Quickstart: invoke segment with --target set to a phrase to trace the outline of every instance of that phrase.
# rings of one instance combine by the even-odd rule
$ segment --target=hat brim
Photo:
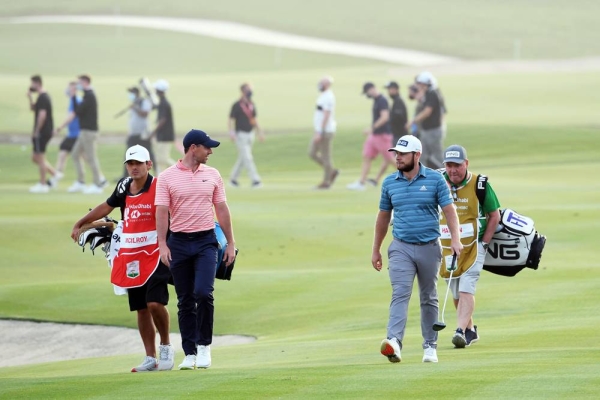
[[[443,163],[452,163],[461,164],[465,162],[465,160],[464,159],[456,158],[448,158],[443,160]]]
[[[221,142],[214,140],[210,139],[204,143],[201,144],[204,146],[210,148],[214,148],[219,147],[220,143]]]
[[[406,151],[407,149],[403,147],[394,147],[388,149],[388,152],[392,152],[393,151],[403,153],[409,153],[416,152],[421,153],[421,150],[416,150]]]
[[[129,158],[124,161],[123,164],[125,164],[129,161],[136,161],[144,163],[149,161],[151,160],[142,160],[135,158],[131,157],[133,158]]]

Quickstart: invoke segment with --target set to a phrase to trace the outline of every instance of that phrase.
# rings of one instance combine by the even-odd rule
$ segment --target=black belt
[[[214,229],[210,229],[210,230],[194,232],[173,232],[170,234],[174,237],[184,239],[194,239],[203,237],[208,236],[212,234],[214,234]]]
[[[403,243],[412,245],[421,246],[432,244],[438,242],[438,239],[436,239],[426,242],[417,242],[415,243],[406,241],[401,239],[396,239]]]

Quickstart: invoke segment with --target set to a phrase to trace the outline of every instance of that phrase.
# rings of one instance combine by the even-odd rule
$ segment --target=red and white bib
[[[112,261],[111,281],[114,285],[124,288],[133,288],[143,286],[154,272],[158,266],[160,259],[156,227],[156,215],[155,196],[157,179],[154,178],[148,191],[132,196],[126,196],[123,223],[122,221],[123,230],[120,237],[120,247],[118,253]]]

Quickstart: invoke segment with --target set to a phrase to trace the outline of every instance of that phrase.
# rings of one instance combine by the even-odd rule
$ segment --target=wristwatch
[[[480,242],[482,243],[482,247],[483,247],[485,251],[487,251],[489,247],[489,243],[484,242]]]

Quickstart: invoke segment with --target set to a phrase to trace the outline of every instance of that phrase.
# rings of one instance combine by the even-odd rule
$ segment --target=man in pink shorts
[[[372,124],[369,128],[365,129],[364,133],[367,137],[363,147],[363,161],[361,171],[361,176],[359,180],[348,185],[347,188],[351,190],[365,190],[365,185],[367,182],[377,187],[379,180],[383,177],[389,165],[395,165],[395,159],[392,153],[387,150],[394,145],[389,120],[389,107],[388,102],[384,96],[378,91],[373,83],[368,82],[363,85],[363,93],[369,98],[373,99],[372,120]],[[376,179],[367,179],[373,161],[379,153],[383,158],[383,162]]]

